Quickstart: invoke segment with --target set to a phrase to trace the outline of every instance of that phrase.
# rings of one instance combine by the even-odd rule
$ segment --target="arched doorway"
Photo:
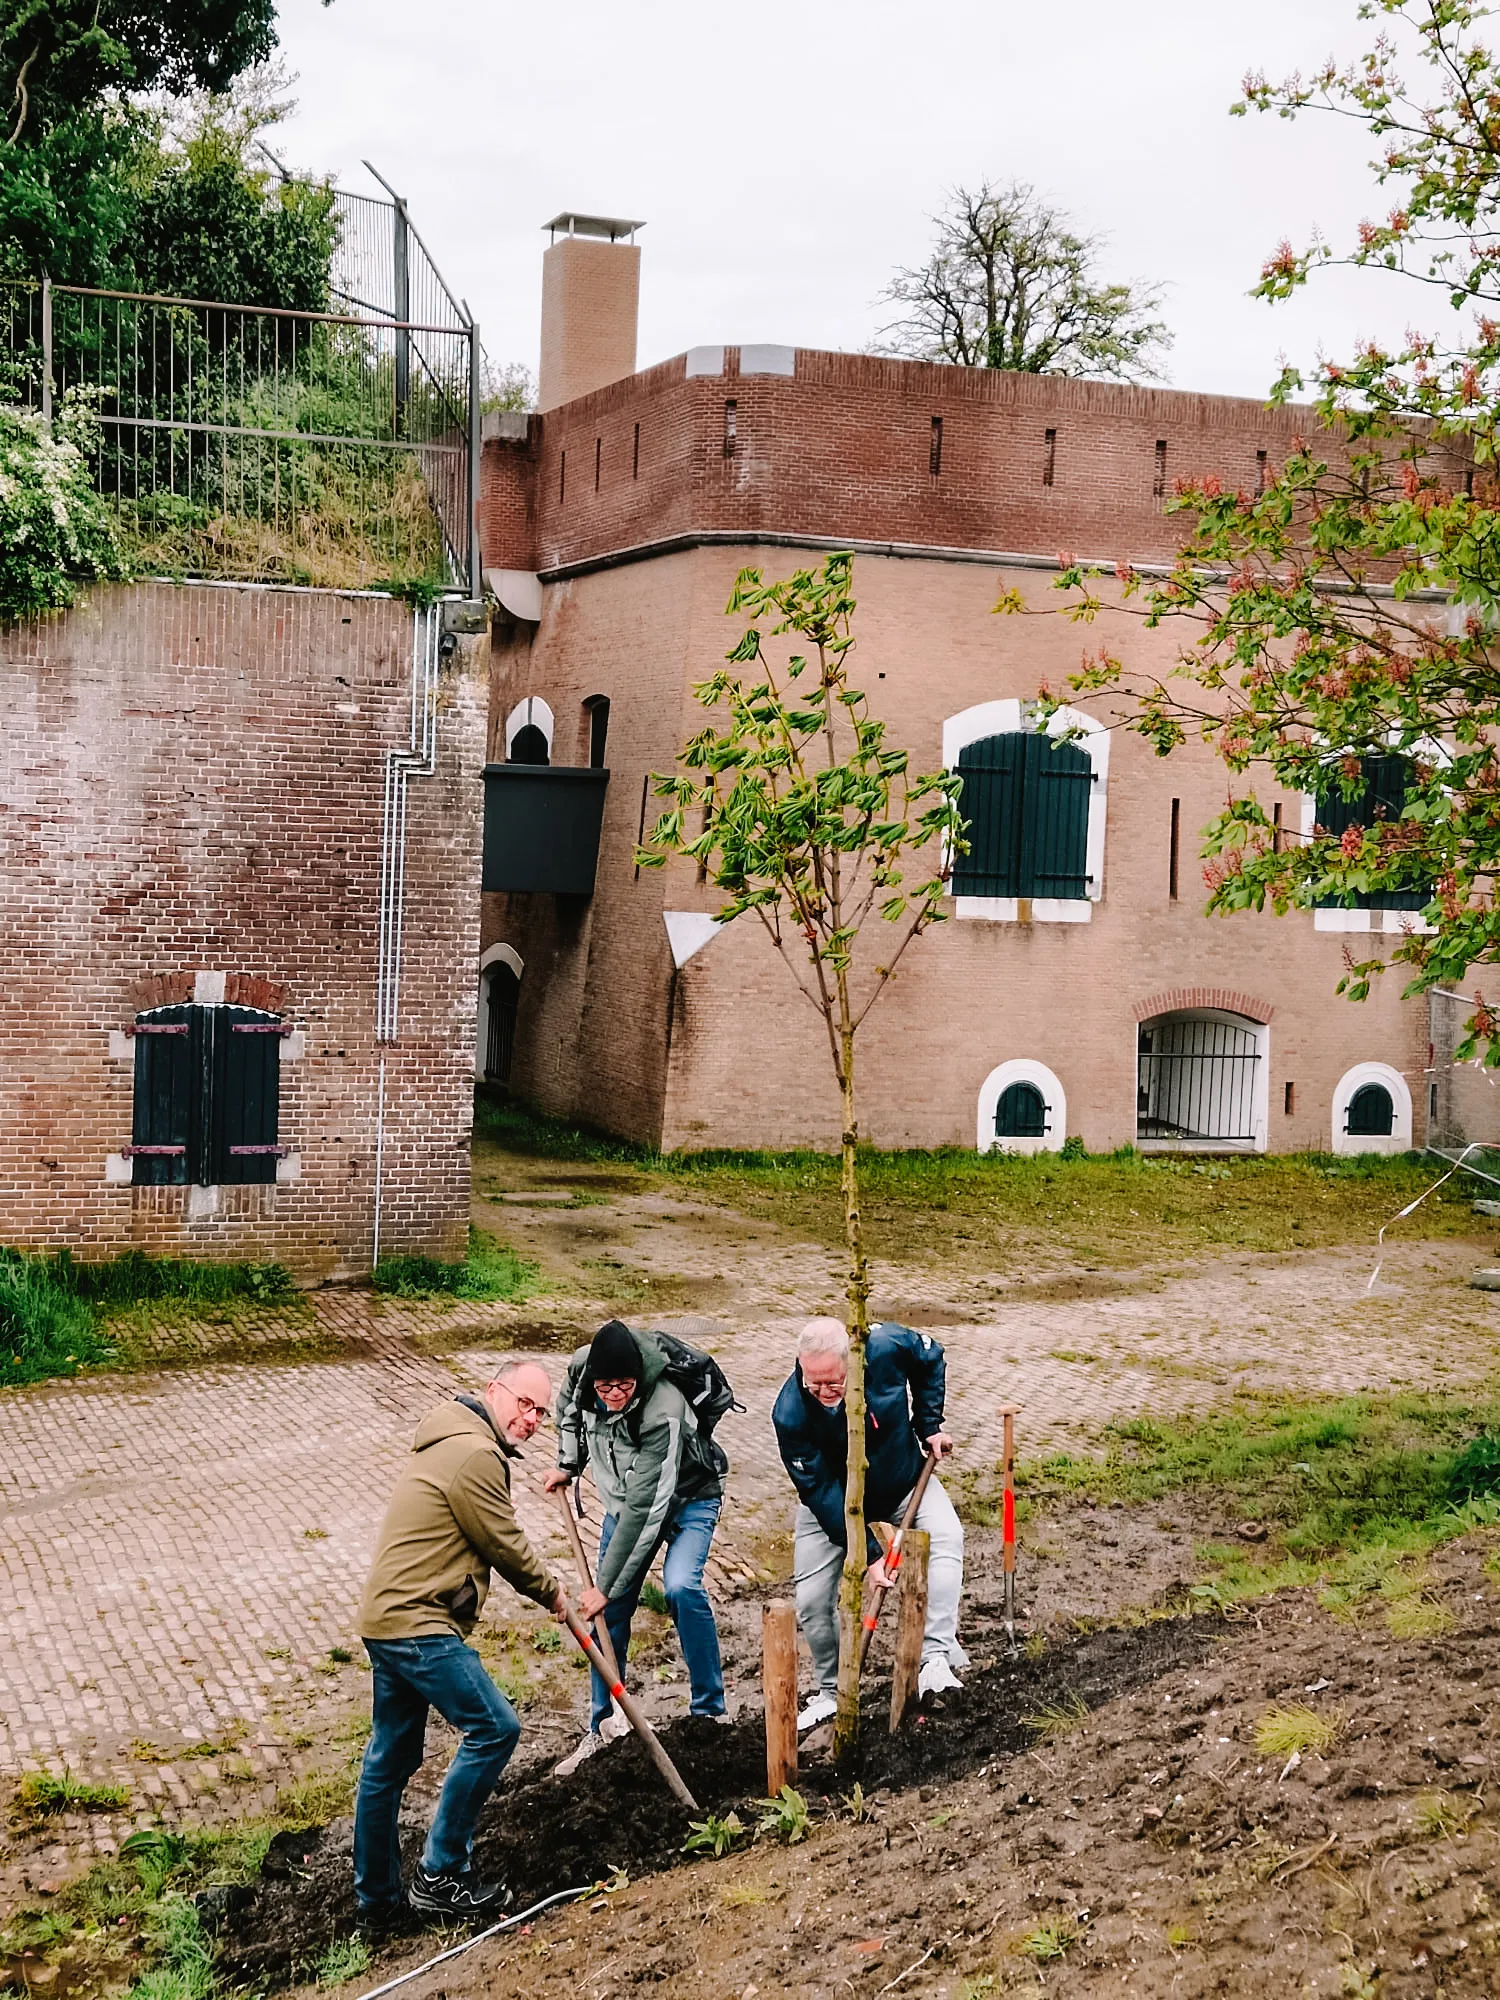
[[[497,943],[483,954],[480,968],[475,1061],[475,1079],[502,1085],[510,1083],[523,962],[512,946]]]
[[[1162,1014],[1138,1023],[1137,1143],[1149,1150],[1261,1151],[1266,1148],[1267,1050],[1268,1028],[1259,1021],[1221,1009],[1197,1008]]]

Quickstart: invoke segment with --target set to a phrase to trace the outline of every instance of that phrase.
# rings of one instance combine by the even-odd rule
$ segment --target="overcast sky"
[[[492,359],[536,364],[543,222],[562,209],[644,218],[639,365],[703,342],[773,341],[839,350],[868,347],[886,318],[877,298],[896,266],[921,261],[946,186],[1023,177],[1108,240],[1101,273],[1165,281],[1173,386],[1259,396],[1283,353],[1298,361],[1447,313],[1440,300],[1380,274],[1324,273],[1297,302],[1273,308],[1246,296],[1265,256],[1284,235],[1300,244],[1317,225],[1338,245],[1362,215],[1386,209],[1367,168],[1364,134],[1329,118],[1228,117],[1247,66],[1279,74],[1364,45],[1354,0],[950,0],[934,8],[881,0],[763,0],[705,7],[700,0],[567,0],[505,8],[490,0],[281,0],[282,56],[297,75],[298,110],[275,143],[293,165],[375,192],[359,161],[368,156],[401,192],[452,288],[470,301]]]

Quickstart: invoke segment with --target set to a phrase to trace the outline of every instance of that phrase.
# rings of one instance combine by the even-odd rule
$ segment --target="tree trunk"
[[[840,1656],[834,1746],[836,1762],[847,1764],[857,1751],[859,1736],[859,1644],[866,1564],[866,1529],[864,1505],[866,1450],[865,1352],[868,1329],[868,1279],[863,1241],[857,1170],[857,1124],[854,1081],[854,1032],[845,973],[838,974],[840,1073],[842,1104],[842,1182],[849,1278],[847,1289],[850,1354],[846,1389],[847,1453],[844,1507],[846,1554],[839,1595]]]

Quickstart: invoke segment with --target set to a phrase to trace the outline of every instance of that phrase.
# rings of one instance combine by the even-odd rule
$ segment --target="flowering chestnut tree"
[[[1203,839],[1211,911],[1293,907],[1373,895],[1423,908],[1383,955],[1348,960],[1339,990],[1362,999],[1389,961],[1400,965],[1415,993],[1500,959],[1500,467],[1500,65],[1478,36],[1482,11],[1459,0],[1366,0],[1359,13],[1381,27],[1355,63],[1276,83],[1252,75],[1235,112],[1325,113],[1362,123],[1376,146],[1373,173],[1395,196],[1383,221],[1367,221],[1341,256],[1325,243],[1277,249],[1255,289],[1268,301],[1287,297],[1330,261],[1405,275],[1429,294],[1435,327],[1319,366],[1309,381],[1287,368],[1272,392],[1278,405],[1311,391],[1308,427],[1257,492],[1229,491],[1210,478],[1182,484],[1173,500],[1185,534],[1170,574],[1146,578],[1123,566],[1106,594],[1102,573],[1066,561],[1060,580],[1070,616],[1092,622],[1111,599],[1152,627],[1193,625],[1167,673],[1141,669],[1126,645],[1086,655],[1073,689],[1123,695],[1128,724],[1166,755],[1192,734],[1213,744],[1230,771],[1230,799]],[[1274,827],[1255,791],[1255,775],[1269,770],[1282,785],[1324,799],[1324,819],[1309,838]],[[1479,1001],[1463,1050],[1500,1066],[1500,1010]],[[1400,794],[1373,808],[1368,775],[1372,760],[1399,760]],[[1022,609],[1013,592],[996,609]]]
[[[846,1554],[839,1599],[840,1653],[835,1752],[845,1759],[858,1743],[859,1632],[865,1569],[865,1360],[869,1288],[859,1191],[856,1054],[858,1032],[912,942],[942,916],[942,856],[963,850],[956,775],[916,775],[848,674],[855,609],[852,555],[836,552],[814,569],[769,584],[755,568],[740,571],[726,613],[750,621],[720,669],[693,690],[711,718],[682,751],[677,773],[655,779],[656,794],[668,802],[639,857],[644,866],[661,866],[673,854],[695,861],[722,898],[718,921],[754,914],[800,990],[821,1017],[841,1106],[841,1177],[845,1222],[850,1363],[845,1398],[848,1440],[845,1497]]]

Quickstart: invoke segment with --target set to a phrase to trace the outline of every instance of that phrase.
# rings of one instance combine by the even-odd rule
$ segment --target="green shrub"
[[[1472,1440],[1454,1461],[1448,1475],[1447,1496],[1452,1505],[1462,1505],[1475,1498],[1494,1492],[1500,1485],[1500,1438],[1486,1432]]]
[[[444,1296],[475,1301],[522,1300],[536,1291],[540,1268],[493,1238],[471,1228],[468,1255],[460,1262],[448,1262],[421,1255],[382,1258],[371,1279],[377,1290],[408,1298]]]
[[[108,506],[94,489],[89,458],[97,444],[98,428],[93,412],[77,399],[65,399],[50,425],[39,413],[0,404],[0,626],[72,605],[80,583],[122,578],[128,573]]]
[[[109,1351],[97,1336],[90,1307],[62,1284],[45,1258],[0,1249],[0,1384],[28,1383],[75,1374],[79,1366],[106,1360]]]

